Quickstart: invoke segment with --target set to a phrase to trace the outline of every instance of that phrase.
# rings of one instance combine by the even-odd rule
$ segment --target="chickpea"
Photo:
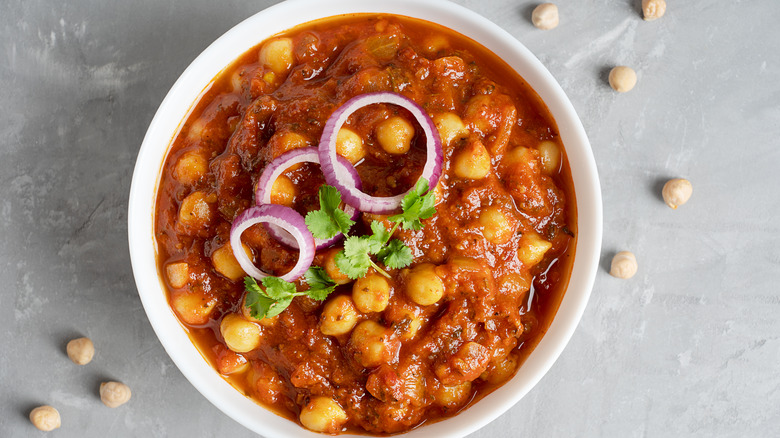
[[[439,34],[435,34],[426,36],[423,42],[423,48],[427,54],[432,56],[437,55],[441,52],[449,48],[450,46],[449,42],[445,36]]]
[[[401,346],[396,339],[391,339],[391,335],[385,327],[372,320],[367,320],[358,324],[352,332],[349,343],[355,353],[355,359],[365,368],[374,367],[386,362],[390,359],[391,352],[391,348]]]
[[[464,113],[464,121],[472,132],[474,131],[483,136],[487,136],[496,130],[502,115],[500,109],[495,102],[491,95],[479,94],[471,98],[467,104]]]
[[[354,131],[348,128],[341,128],[337,134],[336,143],[336,150],[337,154],[347,159],[350,163],[355,164],[364,158],[367,152],[361,137]]]
[[[444,286],[442,281],[435,271],[435,265],[428,263],[424,263],[414,267],[408,274],[406,278],[406,295],[418,305],[425,306],[433,304],[439,301],[444,296]]]
[[[238,280],[246,276],[246,274],[238,262],[235,256],[232,248],[230,244],[226,243],[212,253],[211,258],[213,266],[218,273],[227,278],[234,281]],[[251,260],[252,256],[251,250],[247,246],[242,244],[242,248]]]
[[[636,258],[634,254],[628,251],[620,251],[612,258],[610,273],[614,277],[622,279],[628,279],[634,276],[638,270],[638,266]]]
[[[188,283],[189,279],[189,267],[188,263],[184,262],[178,262],[174,263],[171,263],[166,266],[166,274],[169,284],[173,288],[182,288]]]
[[[32,424],[38,429],[45,432],[51,431],[60,427],[61,427],[61,418],[58,410],[53,407],[48,405],[45,405],[34,408],[30,413],[29,418]]]
[[[453,165],[453,171],[456,176],[466,179],[481,179],[487,176],[491,169],[491,157],[484,145],[478,140],[470,142],[460,151],[455,155]]]
[[[481,377],[492,384],[500,384],[510,379],[513,375],[518,365],[517,359],[514,355],[510,355],[500,360],[494,360],[485,372]]]
[[[559,14],[557,5],[550,3],[544,3],[537,6],[532,13],[532,22],[535,27],[544,30],[549,30],[558,26],[559,22]]]
[[[436,404],[451,409],[461,406],[467,402],[471,394],[471,381],[466,381],[458,385],[447,386],[441,383],[435,391],[434,396]]]
[[[433,121],[439,133],[443,145],[449,145],[454,140],[458,138],[463,138],[469,135],[469,131],[465,124],[459,116],[450,112],[437,114],[433,117]]]
[[[498,286],[499,290],[502,294],[517,298],[519,298],[529,291],[532,283],[532,278],[529,272],[524,270],[522,273],[509,273],[500,277],[498,281]]]
[[[539,152],[543,172],[548,175],[554,175],[560,167],[561,153],[559,146],[554,141],[543,141],[538,145],[537,149]]]
[[[390,295],[390,287],[386,279],[382,275],[372,273],[360,278],[353,284],[352,293],[352,298],[358,310],[365,313],[382,311],[388,306]]]
[[[536,265],[542,260],[546,252],[552,247],[552,243],[543,239],[535,232],[531,231],[524,234],[520,239],[518,253],[518,259],[522,262],[524,266],[529,267]]]
[[[376,138],[382,148],[387,152],[393,154],[403,154],[409,151],[413,137],[415,132],[413,127],[408,121],[398,116],[394,116],[382,122],[376,127],[375,132]]]
[[[418,313],[410,309],[401,309],[398,313],[398,323],[394,324],[394,328],[400,339],[405,341],[414,338],[419,331],[422,325],[422,320]]]
[[[309,402],[301,411],[299,419],[302,425],[308,429],[313,431],[334,434],[340,431],[343,425],[347,420],[346,413],[339,404],[330,397],[318,396],[311,398]]]
[[[520,146],[512,149],[506,155],[503,162],[508,166],[517,166],[534,170],[538,167],[539,153],[538,151]]]
[[[323,267],[327,273],[336,284],[346,284],[352,281],[346,274],[342,273],[336,264],[335,259],[336,255],[344,248],[333,248],[325,254],[325,259]]]
[[[320,320],[320,329],[323,334],[336,336],[345,334],[350,332],[356,324],[358,320],[358,314],[353,301],[348,295],[339,295],[328,300],[323,309]]]
[[[210,204],[208,195],[202,191],[195,191],[186,197],[182,202],[180,206],[178,220],[179,225],[188,228],[197,229],[205,226],[209,224],[212,218],[212,210]]]
[[[245,319],[241,316],[236,314],[229,314],[224,316],[220,325],[220,331],[226,345],[233,351],[237,353],[245,353],[254,350],[260,344],[261,334],[259,326]]]
[[[666,9],[666,4],[665,0],[642,0],[642,5],[643,17],[645,21],[652,21],[662,17],[665,13]]]
[[[673,209],[676,209],[687,202],[690,198],[692,194],[692,183],[686,179],[676,178],[677,179],[672,179],[666,182],[662,190],[662,196],[666,205]]]
[[[492,205],[483,209],[479,217],[478,221],[482,228],[482,234],[488,241],[494,244],[499,245],[506,243],[512,238],[515,233],[516,221],[513,217],[502,211],[498,206]]]
[[[177,161],[173,170],[173,175],[176,180],[184,184],[192,185],[199,181],[202,177],[208,173],[209,167],[208,159],[201,153],[196,151],[189,151],[180,156]]]
[[[627,92],[634,88],[637,82],[637,77],[636,73],[632,68],[625,66],[616,66],[610,71],[608,79],[611,87],[616,91],[623,93]]]
[[[291,179],[285,175],[281,175],[272,183],[270,198],[271,203],[285,206],[292,207],[297,193],[297,189]]]
[[[189,127],[187,133],[188,138],[193,139],[200,139],[207,124],[205,120],[201,118],[197,118]]]
[[[93,342],[88,337],[82,337],[69,341],[66,347],[66,351],[69,358],[77,365],[87,365],[93,358],[95,351]]]
[[[446,363],[440,363],[434,368],[434,372],[439,380],[445,385],[451,386],[458,385],[467,381],[472,381],[479,377],[487,368],[490,358],[490,353],[488,349],[479,343],[472,341],[468,341],[462,345],[456,353],[450,357]]]
[[[310,145],[310,141],[302,135],[295,132],[287,131],[283,132],[278,132],[272,136],[268,143],[267,147],[269,147],[274,157],[277,157],[291,150],[307,147]],[[301,166],[299,163],[288,168],[290,170],[296,170]]]
[[[246,69],[241,68],[234,71],[231,77],[231,83],[234,92],[241,93],[243,90],[246,78],[248,77]]]
[[[283,75],[287,73],[292,66],[294,61],[293,44],[291,38],[279,38],[268,42],[264,45],[260,51],[259,58],[259,62],[273,71],[276,75]]]
[[[481,273],[485,272],[484,266],[477,260],[473,258],[469,257],[459,256],[455,256],[448,262],[452,267],[453,272]]]
[[[112,381],[101,383],[99,390],[101,400],[108,408],[116,408],[128,402],[131,397],[131,391],[128,386],[119,382]]]
[[[171,301],[171,305],[175,312],[184,323],[191,325],[202,325],[208,323],[211,314],[217,303],[216,298],[205,296],[198,292],[181,291],[172,295]]]

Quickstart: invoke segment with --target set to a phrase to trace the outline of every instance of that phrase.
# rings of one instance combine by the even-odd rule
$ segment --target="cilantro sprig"
[[[314,237],[320,239],[330,239],[340,232],[346,236],[343,250],[336,255],[335,262],[338,268],[351,279],[357,279],[365,276],[371,267],[381,274],[389,278],[390,276],[374,259],[389,269],[400,269],[410,265],[413,260],[412,250],[401,240],[391,238],[400,226],[407,230],[420,230],[423,226],[422,220],[430,218],[435,214],[435,194],[429,190],[429,182],[425,179],[420,179],[413,190],[404,197],[401,204],[402,212],[386,219],[394,225],[389,231],[381,221],[371,221],[371,234],[362,236],[350,236],[349,232],[355,223],[341,207],[341,194],[335,187],[324,185],[319,188],[320,210],[308,212],[304,221]],[[266,277],[261,280],[259,285],[253,277],[245,277],[244,281],[247,294],[245,303],[253,317],[258,319],[274,317],[286,309],[296,296],[306,296],[318,301],[323,301],[335,290],[336,284],[322,267],[311,266],[303,276],[310,289],[298,291],[295,284],[276,277]]]
[[[354,223],[346,212],[339,207],[341,203],[341,195],[337,188],[327,185],[322,185],[319,190],[320,210],[310,211],[305,218],[305,222],[314,237],[318,239],[330,239],[340,232],[346,235]]]
[[[259,284],[254,278],[248,276],[243,279],[247,293],[245,305],[250,311],[251,316],[256,319],[271,318],[278,315],[287,308],[296,296],[307,296],[314,300],[321,301],[325,300],[329,294],[335,290],[336,284],[321,267],[311,266],[304,275],[305,282],[309,285],[309,289],[302,291],[298,291],[294,283],[288,282],[277,277],[264,277]]]
[[[435,213],[435,194],[429,190],[428,180],[420,179],[413,190],[404,197],[401,204],[402,213],[389,217],[387,221],[394,222],[393,227],[388,231],[382,222],[376,221],[371,222],[372,235],[362,236],[349,236],[345,241],[344,250],[336,255],[335,262],[338,268],[351,279],[355,279],[365,276],[370,266],[380,273],[390,279],[389,274],[372,260],[371,256],[376,256],[377,260],[386,267],[392,269],[398,269],[408,266],[413,260],[411,249],[399,239],[390,239],[396,230],[401,226],[406,230],[418,230],[423,227],[422,220],[432,217]]]
[[[414,189],[407,194],[403,199],[401,205],[403,213],[387,218],[392,222],[396,222],[396,228],[398,224],[402,224],[405,230],[420,230],[423,226],[421,220],[427,219],[431,217],[435,214],[435,196],[433,192],[429,190],[429,185],[427,179],[421,178],[417,183]]]

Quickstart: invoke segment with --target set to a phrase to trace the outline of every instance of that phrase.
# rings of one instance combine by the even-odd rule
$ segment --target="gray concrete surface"
[[[670,0],[667,15],[654,23],[641,21],[637,0],[560,0],[561,24],[556,30],[538,31],[529,24],[533,2],[460,0],[462,4],[498,23],[529,47],[561,82],[581,117],[592,142],[601,175],[605,222],[603,261],[591,300],[575,337],[550,372],[516,407],[472,437],[517,436],[571,437],[776,436],[780,434],[780,169],[780,3],[774,0]],[[144,132],[163,96],[187,64],[216,37],[246,17],[274,2],[140,0],[119,2],[89,1],[0,0],[0,286],[0,437],[42,436],[26,419],[31,408],[44,402],[58,407],[64,424],[52,437],[125,437],[254,436],[208,403],[180,374],[159,344],[142,309],[131,274],[126,238],[126,205],[133,164]],[[668,210],[659,197],[662,181],[675,176],[688,177],[694,184],[693,200],[677,211]],[[111,411],[96,397],[98,383],[105,378],[124,380],[135,392],[130,404]],[[65,341],[76,335],[92,336],[98,349],[94,361],[84,368],[73,365],[64,354]],[[636,253],[641,267],[636,277],[627,281],[613,279],[606,271],[612,253],[626,249]],[[605,83],[609,67],[623,63],[635,67],[640,81],[632,92],[618,96]]]

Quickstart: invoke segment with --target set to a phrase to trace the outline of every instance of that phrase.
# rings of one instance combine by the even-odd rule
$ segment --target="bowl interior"
[[[248,428],[267,437],[302,436],[319,437],[294,423],[272,413],[242,395],[218,375],[202,357],[184,331],[167,303],[165,291],[157,272],[153,234],[155,197],[161,169],[169,145],[200,93],[221,70],[246,51],[273,35],[305,22],[336,15],[371,12],[405,15],[438,23],[472,38],[499,56],[520,74],[541,97],[555,119],[570,162],[577,202],[579,235],[570,283],[556,315],[546,334],[511,380],[479,402],[454,417],[407,433],[409,437],[423,436],[460,437],[477,430],[513,406],[540,380],[561,353],[577,325],[588,300],[598,265],[601,240],[602,213],[600,189],[595,162],[584,130],[570,102],[554,78],[526,48],[507,32],[472,11],[444,0],[384,0],[368,2],[361,0],[343,0],[327,2],[316,0],[290,0],[260,12],[234,27],[211,45],[187,68],[168,93],[150,125],[140,150],[134,172],[129,205],[129,243],[134,274],[141,299],[150,321],[163,346],[181,371],[202,394],[221,410]]]

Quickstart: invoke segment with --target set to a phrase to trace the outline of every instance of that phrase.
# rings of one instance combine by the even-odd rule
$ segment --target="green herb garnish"
[[[347,214],[339,207],[341,203],[341,195],[337,188],[327,185],[322,185],[319,190],[320,210],[310,211],[305,218],[305,222],[314,237],[318,239],[330,239],[340,232],[346,235],[354,223]]]
[[[413,229],[418,230],[423,227],[422,220],[432,217],[435,213],[435,196],[429,189],[427,180],[421,179],[413,190],[404,197],[401,204],[403,213],[387,218],[395,224],[389,232],[379,220],[371,223],[372,236],[350,236],[346,239],[343,251],[336,255],[335,261],[338,268],[351,279],[355,279],[365,276],[369,267],[373,267],[379,273],[389,278],[389,274],[372,260],[371,255],[375,256],[379,262],[392,269],[398,269],[408,266],[413,260],[411,249],[399,239],[390,239],[400,225],[407,230]]]
[[[435,196],[433,192],[429,191],[428,181],[424,178],[419,180],[414,189],[404,197],[401,204],[403,213],[389,217],[388,220],[402,224],[405,230],[413,229],[418,230],[423,227],[421,220],[427,219],[431,217],[435,214]]]
[[[372,259],[372,255],[386,267],[392,269],[400,269],[410,265],[413,260],[411,249],[399,239],[392,239],[392,236],[401,225],[406,230],[420,230],[423,226],[422,221],[435,215],[435,196],[429,189],[428,181],[422,178],[412,191],[404,197],[401,204],[402,212],[387,219],[395,224],[389,231],[382,222],[374,221],[370,224],[372,234],[364,236],[349,236],[348,233],[355,222],[339,207],[341,203],[341,194],[335,187],[324,185],[319,189],[320,209],[306,214],[305,222],[314,237],[320,239],[330,239],[340,232],[346,236],[343,250],[336,255],[335,262],[339,269],[352,280],[365,276],[371,266],[381,274],[389,278],[389,274]],[[336,284],[321,267],[311,266],[304,275],[305,282],[309,285],[309,290],[297,291],[295,284],[276,277],[264,277],[259,284],[251,277],[245,277],[244,281],[247,293],[245,305],[249,308],[252,317],[259,319],[273,317],[285,310],[296,296],[306,296],[318,301],[323,301],[334,291]]]
[[[262,288],[254,278],[248,276],[243,279],[247,293],[245,304],[250,311],[251,316],[257,319],[270,318],[278,315],[288,307],[296,296],[306,296],[318,301],[323,301],[335,288],[336,284],[322,268],[313,266],[305,273],[304,278],[310,288],[304,291],[297,291],[295,284],[276,277],[266,277],[261,280]]]

